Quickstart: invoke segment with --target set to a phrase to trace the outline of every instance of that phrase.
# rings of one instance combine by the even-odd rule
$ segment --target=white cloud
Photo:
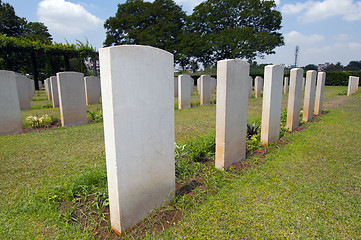
[[[39,21],[43,22],[48,27],[50,31],[52,31],[66,35],[74,35],[81,34],[88,30],[92,30],[98,28],[104,21],[90,13],[82,6],[68,1],[62,0],[42,0],[38,6],[37,14],[39,18]]]
[[[292,31],[286,34],[285,35],[285,43],[288,44],[312,44],[318,42],[320,42],[324,40],[324,36],[323,35],[315,34],[309,35],[305,35],[296,31]]]
[[[305,22],[313,22],[326,19],[330,17],[337,16],[341,16],[344,20],[348,21],[352,21],[361,20],[361,2],[355,2],[352,0],[325,0],[323,1],[309,1],[304,3],[298,2],[291,4],[285,4],[282,8],[282,13],[287,14],[292,14],[303,13],[299,19]]]
[[[310,1],[304,3],[298,2],[294,4],[286,4],[281,8],[281,12],[285,14],[296,14],[301,12],[308,8],[314,4],[314,2]]]
[[[205,0],[175,0],[175,2],[179,5],[184,6],[182,7],[187,13],[191,14],[193,10],[193,8],[203,2]]]

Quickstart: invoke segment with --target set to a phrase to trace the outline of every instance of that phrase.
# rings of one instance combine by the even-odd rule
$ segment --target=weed
[[[103,122],[103,114],[100,110],[98,111],[93,111],[87,110],[87,116],[90,122],[95,122],[95,123],[99,122]]]
[[[38,115],[32,116],[28,116],[25,120],[24,126],[27,127],[35,128],[44,127],[44,126],[52,123],[53,122],[54,122],[53,118],[49,116],[46,114],[45,114],[40,117]]]

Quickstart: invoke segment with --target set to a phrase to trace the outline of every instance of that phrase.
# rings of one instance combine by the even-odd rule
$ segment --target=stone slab
[[[215,164],[216,168],[227,170],[231,165],[231,164],[239,162],[245,159],[246,153],[247,122],[248,106],[248,95],[250,82],[249,79],[249,63],[241,60],[224,60],[217,62],[217,78],[218,82],[217,89],[216,120],[216,145]]]
[[[29,80],[26,76],[16,76],[16,82],[18,95],[20,107],[21,110],[29,110],[31,109],[29,97],[28,85],[30,81]]]
[[[284,72],[284,67],[280,65],[269,65],[265,67],[264,80],[263,100],[262,113],[261,138],[261,143],[264,147],[268,145],[279,138],[280,130],[281,104],[282,106],[282,91]]]
[[[53,108],[59,107],[59,96],[58,87],[57,78],[56,76],[52,76],[51,78],[50,76],[50,84],[51,98],[53,106]]]
[[[14,134],[18,134],[22,132],[22,120],[17,87],[17,82],[15,73],[10,71],[0,70],[0,136],[10,135]]]
[[[311,121],[313,117],[313,113],[315,98],[315,94],[316,80],[317,72],[314,70],[308,70],[306,74],[306,81],[304,97],[303,117],[303,122],[307,122]]]
[[[286,94],[288,93],[289,85],[289,78],[288,77],[284,77],[284,84],[283,93]]]
[[[87,76],[85,77],[84,78],[84,82],[86,101],[86,105],[98,104],[100,103],[101,91],[100,82],[100,78],[93,76]]]
[[[99,49],[100,59],[100,65],[105,145],[109,195],[111,226],[118,234],[138,223],[147,216],[152,210],[172,201],[174,197],[175,185],[174,136],[174,81],[170,81],[173,77],[173,55],[165,51],[153,47],[132,45],[123,45]]]
[[[85,92],[84,81],[84,74],[76,72],[62,72],[57,74],[57,80],[59,99],[59,105],[60,109],[61,121],[63,127],[69,127],[78,125],[82,125],[87,123],[87,113]]]
[[[320,72],[318,73],[315,99],[314,113],[316,116],[322,114],[323,101],[324,95],[324,88],[325,84],[326,74],[325,72]]]
[[[208,105],[210,104],[211,96],[211,77],[208,75],[201,75],[200,80],[200,105]]]
[[[258,98],[262,96],[263,84],[263,78],[259,76],[258,75],[255,79],[255,98]]]
[[[300,112],[302,97],[303,72],[304,72],[302,68],[293,68],[290,72],[290,76],[289,93],[288,97],[287,118],[286,127],[289,131],[293,131],[295,129],[299,126]]]
[[[174,97],[178,97],[178,77],[174,77]]]
[[[190,108],[191,106],[191,95],[189,90],[191,87],[191,82],[192,78],[188,75],[182,75],[178,76],[178,108],[181,109]]]
[[[249,76],[249,80],[248,89],[249,90],[248,93],[248,99],[251,99],[252,95],[253,85],[253,80],[252,76]]]

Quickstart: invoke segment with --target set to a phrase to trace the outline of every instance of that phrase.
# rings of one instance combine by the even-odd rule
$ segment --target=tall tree
[[[8,3],[4,3],[0,0],[0,34],[11,37],[18,37],[23,34],[26,23],[26,22],[25,18],[21,18],[16,15],[15,12],[14,8],[9,4]]]
[[[206,65],[214,65],[218,60],[236,58],[244,58],[251,60],[258,56],[262,57],[266,54],[273,54],[276,47],[284,45],[283,36],[277,31],[281,29],[281,13],[275,9],[275,5],[274,1],[254,0],[208,0],[195,7],[190,19],[189,27],[188,31],[197,35],[194,40],[200,43],[195,44],[200,47],[192,50],[192,55],[198,58],[199,61]]]
[[[103,45],[107,46],[123,44],[142,44],[157,47],[168,51],[174,54],[178,54],[180,47],[180,40],[184,25],[184,20],[186,16],[185,12],[172,0],[156,0],[152,3],[141,0],[127,0],[126,3],[118,5],[118,9],[116,15],[106,20],[104,26],[107,30],[106,39]]]
[[[361,61],[350,61],[348,65],[346,66],[346,70],[351,71],[360,71],[361,69]]]
[[[24,34],[23,32],[22,37],[24,37],[32,41],[39,41],[46,44],[51,44],[52,40],[52,36],[51,35],[48,31],[48,29],[43,23],[39,22],[30,22],[25,25]]]
[[[306,65],[304,68],[303,66],[304,71],[313,70],[318,71],[318,66],[317,66],[314,64],[310,64]]]

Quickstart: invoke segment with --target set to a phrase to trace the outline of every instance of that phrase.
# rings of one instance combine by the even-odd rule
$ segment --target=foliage
[[[206,66],[214,66],[216,61],[224,59],[242,58],[253,59],[257,56],[261,57],[265,54],[273,54],[275,47],[284,45],[282,34],[277,31],[281,28],[281,13],[276,10],[274,1],[246,0],[229,0],[225,1],[217,0],[207,0],[194,8],[194,11],[189,20],[189,24],[187,27],[188,33],[192,33],[193,39],[196,43],[194,48],[188,53],[195,57]]]
[[[32,128],[36,128],[43,127],[49,123],[53,122],[53,121],[52,117],[51,117],[46,114],[45,114],[40,117],[38,115],[32,116],[28,116],[25,121],[25,126],[30,126]]]
[[[260,131],[261,123],[258,121],[256,121],[252,123],[247,123],[247,139],[249,139],[254,135],[256,135],[260,133]]]
[[[361,71],[343,71],[341,72],[327,72],[326,75],[326,79],[325,84],[329,86],[348,86],[349,76],[356,76],[361,77]]]
[[[332,72],[339,71],[343,71],[344,69],[343,65],[339,62],[335,63],[337,64],[331,64],[324,69],[325,72]]]
[[[344,68],[348,71],[361,71],[361,60],[359,61],[350,61],[348,65]]]
[[[305,72],[309,70],[313,70],[318,71],[318,66],[317,66],[313,64],[309,64],[304,67],[303,68]]]
[[[136,44],[147,45],[163,49],[175,54],[176,62],[178,59],[178,54],[180,50],[180,42],[183,30],[184,23],[186,15],[184,11],[172,0],[156,0],[152,3],[141,0],[127,0],[126,3],[118,5],[118,9],[116,15],[106,20],[104,26],[107,31],[106,38],[104,45],[107,46],[122,44]]]
[[[24,31],[24,26],[26,22],[26,20],[17,16],[16,16],[14,8],[8,3],[4,3],[0,0],[0,34],[5,34],[3,35],[15,37],[21,36]]]
[[[100,111],[93,111],[87,110],[87,114],[88,120],[89,118],[91,122],[103,122],[103,113]]]

